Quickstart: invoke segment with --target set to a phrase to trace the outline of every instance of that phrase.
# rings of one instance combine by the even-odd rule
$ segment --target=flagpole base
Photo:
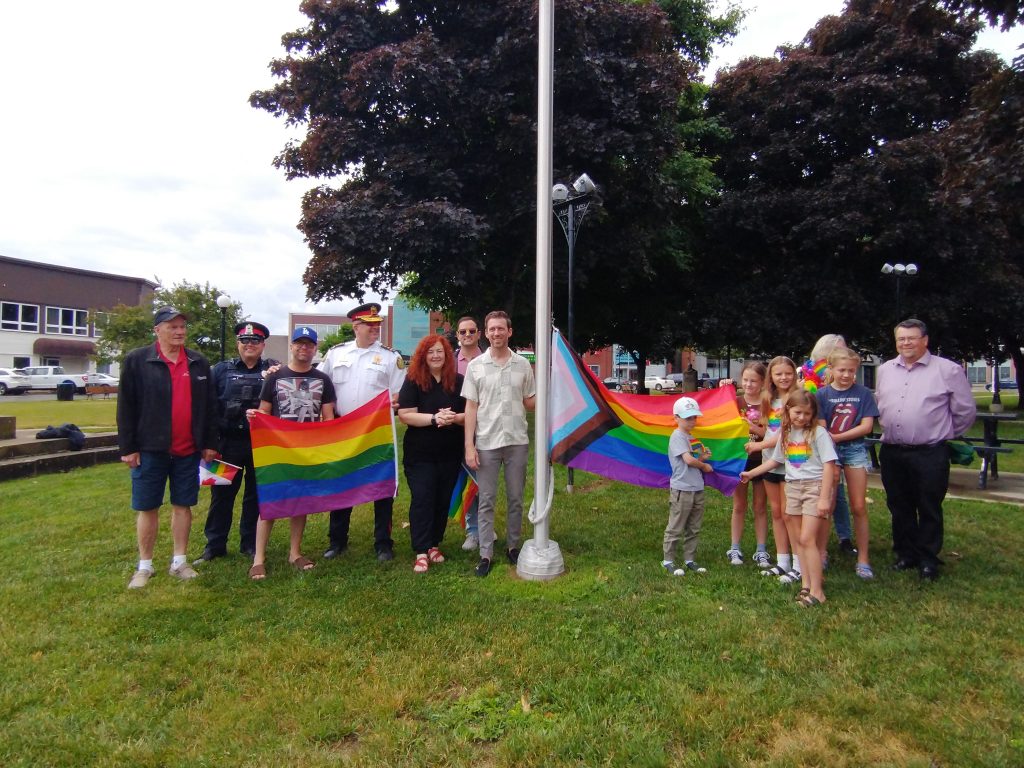
[[[525,580],[551,580],[565,573],[564,561],[558,543],[550,539],[546,548],[542,550],[537,547],[534,539],[530,539],[523,544],[517,562],[517,572],[519,577]]]

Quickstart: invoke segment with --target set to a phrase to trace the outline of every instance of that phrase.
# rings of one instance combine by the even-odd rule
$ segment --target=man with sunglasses
[[[255,552],[256,530],[259,514],[255,475],[246,410],[259,407],[261,389],[268,371],[279,366],[278,361],[262,357],[270,330],[260,322],[244,321],[234,327],[239,357],[218,363],[212,371],[217,397],[220,441],[219,450],[223,460],[242,468],[230,485],[216,485],[211,488],[211,502],[204,530],[207,542],[204,552],[195,564],[226,555],[235,499],[245,479],[239,528],[241,553],[251,557]]]
[[[458,345],[458,350],[456,358],[458,373],[465,376],[466,370],[470,361],[482,354],[478,325],[474,318],[465,315],[458,320],[456,334]],[[479,545],[478,530],[478,500],[476,496],[466,514],[466,538],[462,546],[463,550],[470,551],[477,550]]]

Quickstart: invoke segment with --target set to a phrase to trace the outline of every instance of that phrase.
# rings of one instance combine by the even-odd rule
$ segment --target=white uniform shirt
[[[401,366],[400,355],[376,342],[364,349],[359,348],[354,340],[332,347],[317,368],[330,376],[337,394],[336,411],[338,415],[348,414],[385,390],[389,390],[393,397],[397,395],[405,379],[405,369]]]

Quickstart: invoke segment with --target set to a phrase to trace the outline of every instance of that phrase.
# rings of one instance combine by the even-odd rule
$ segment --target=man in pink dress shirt
[[[928,350],[928,335],[925,323],[909,318],[895,327],[895,337],[898,356],[879,367],[875,394],[883,427],[881,455],[881,474],[892,521],[893,546],[897,559],[893,566],[896,571],[918,568],[922,579],[932,581],[938,578],[943,536],[942,502],[947,491],[949,478],[949,458],[946,441],[963,434],[975,420],[976,407],[964,369],[955,362],[932,355]]]

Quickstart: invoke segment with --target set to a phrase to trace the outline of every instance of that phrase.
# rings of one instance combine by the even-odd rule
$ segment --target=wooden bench
[[[1011,453],[1012,449],[1007,447],[987,445],[983,444],[983,438],[964,437],[962,439],[970,444],[976,455],[980,456],[982,461],[979,473],[978,488],[982,490],[986,489],[990,474],[993,479],[998,479],[998,469],[997,456],[1001,453]],[[880,466],[877,454],[877,449],[881,442],[879,435],[872,435],[865,438],[869,448],[873,468],[877,470]]]
[[[110,384],[104,384],[88,385],[85,386],[86,397],[91,399],[92,396],[102,394],[104,399],[108,399],[111,393],[116,393],[117,387]]]

